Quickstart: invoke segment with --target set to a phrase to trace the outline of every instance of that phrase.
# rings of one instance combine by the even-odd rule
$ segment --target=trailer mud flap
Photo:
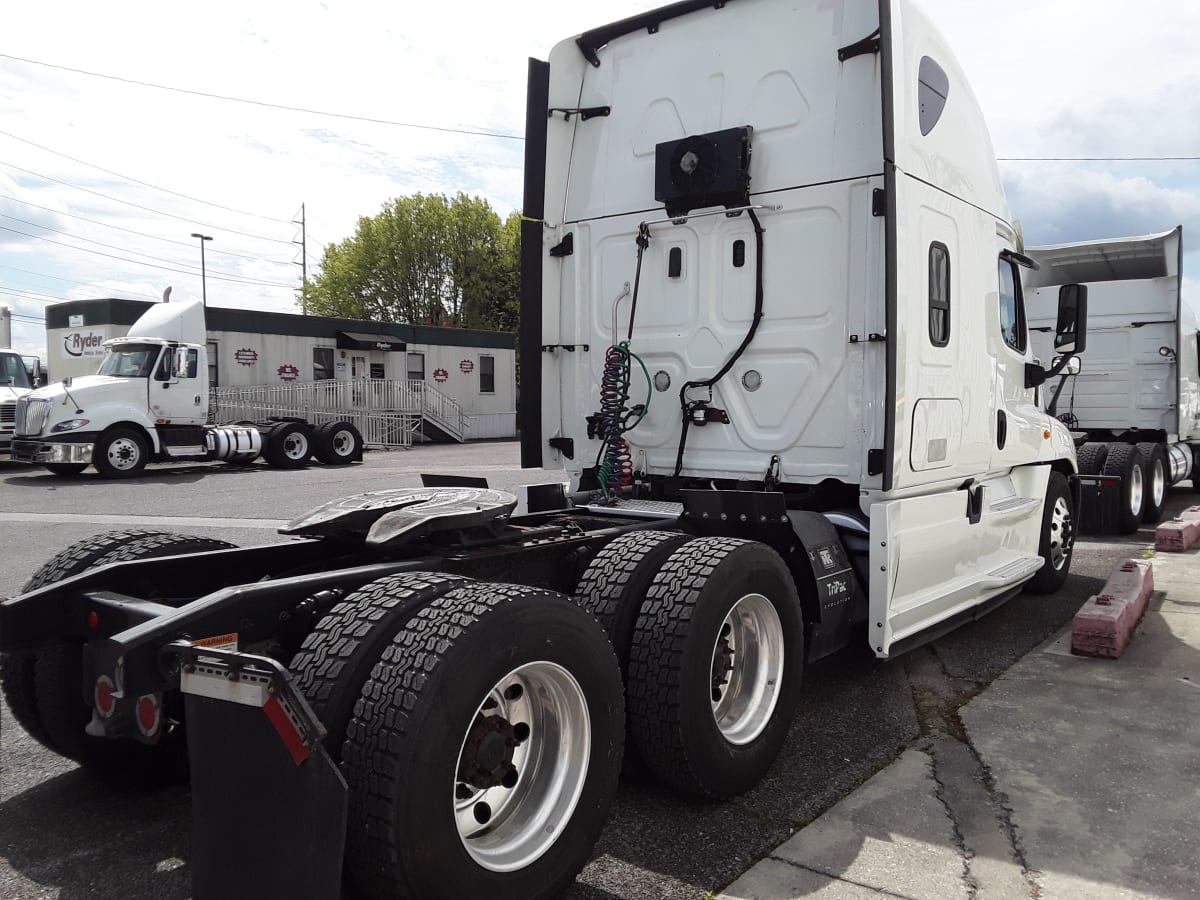
[[[1119,476],[1079,475],[1081,496],[1079,517],[1081,533],[1099,535],[1119,533],[1120,512],[1123,497],[1122,490],[1123,482]]]
[[[321,743],[325,732],[311,709],[290,683],[285,669],[275,660],[241,653],[209,650],[176,643],[164,651],[178,658],[185,701],[193,813],[191,864],[195,900],[261,900],[264,896],[332,900],[339,898],[348,801],[347,784]]]

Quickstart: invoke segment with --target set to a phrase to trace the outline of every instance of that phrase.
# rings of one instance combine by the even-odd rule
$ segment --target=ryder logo
[[[64,351],[72,357],[98,356],[102,354],[102,345],[105,339],[104,335],[88,331],[84,332],[69,333],[64,336]]]

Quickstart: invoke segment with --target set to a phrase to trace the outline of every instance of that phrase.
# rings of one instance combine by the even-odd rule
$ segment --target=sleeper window
[[[950,339],[950,261],[948,248],[943,243],[935,242],[930,245],[928,267],[929,293],[929,335],[931,343],[937,347],[946,347]]]
[[[1019,278],[1017,276],[1014,264],[1006,259],[1001,259],[998,266],[999,280],[999,311],[1001,332],[1006,344],[1017,352],[1024,353],[1027,344],[1025,319]]]

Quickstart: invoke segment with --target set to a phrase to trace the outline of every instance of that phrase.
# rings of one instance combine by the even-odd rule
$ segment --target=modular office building
[[[515,333],[387,323],[350,319],[209,307],[206,314],[210,384],[221,387],[282,384],[329,379],[345,380],[356,378],[420,380],[458,402],[467,414],[474,417],[473,437],[508,437],[516,435]],[[122,336],[152,303],[125,299],[94,299],[59,303],[46,308],[46,329],[49,376],[54,380],[94,373],[101,357],[103,341]]]

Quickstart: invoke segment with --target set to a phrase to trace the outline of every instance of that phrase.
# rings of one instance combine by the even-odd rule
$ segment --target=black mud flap
[[[1096,475],[1079,475],[1080,491],[1080,532],[1088,534],[1119,534],[1120,507],[1122,502],[1122,479],[1118,476]]]
[[[279,663],[266,657],[173,644],[165,652],[178,658],[185,701],[193,815],[191,863],[194,900],[261,900],[266,897],[336,900],[340,895],[348,795],[347,784],[321,743],[325,731]]]

